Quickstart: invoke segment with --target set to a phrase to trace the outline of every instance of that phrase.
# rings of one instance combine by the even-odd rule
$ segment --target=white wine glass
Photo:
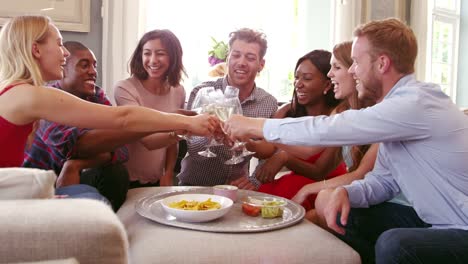
[[[224,97],[227,98],[238,98],[239,94],[239,89],[233,86],[231,86],[227,85],[224,91]]]
[[[205,88],[201,88],[197,93],[189,109],[198,113],[201,113],[202,109],[202,107],[208,104],[209,104],[209,93],[215,91],[214,87],[203,87]]]
[[[211,95],[215,91],[214,87],[204,87],[198,91],[196,96],[193,101],[191,108],[194,112],[195,111],[200,114],[206,113],[210,114],[214,114],[214,109],[213,111],[214,103],[210,97],[210,93]],[[209,142],[207,145],[205,150],[197,152],[199,155],[210,158],[218,156],[210,150],[210,147],[214,146],[216,143],[213,138],[214,137],[209,137]]]
[[[225,98],[238,98],[239,94],[239,89],[233,86],[228,86],[230,85],[226,86],[224,93]],[[240,156],[242,157],[246,157],[255,154],[255,152],[253,152],[249,151],[246,147],[246,143],[244,142],[242,142],[236,141],[234,146],[232,147],[236,149],[242,148],[242,152]],[[240,108],[240,113],[238,114],[242,114],[242,108]]]
[[[230,98],[225,98],[224,102],[219,108],[217,112],[217,115],[220,120],[224,122],[228,120],[231,115],[236,114],[242,115],[242,108],[239,100],[238,97],[232,97]],[[235,146],[240,142],[236,141],[231,149],[232,155],[230,159],[225,162],[225,164],[230,165],[234,165],[242,162],[245,159],[241,156],[236,154],[238,149],[240,145]]]
[[[201,107],[202,105],[207,103],[206,99],[206,95],[210,93],[212,91],[214,91],[214,87],[205,87],[201,89],[197,92],[196,96],[193,101],[191,107],[188,108],[190,109],[184,110],[180,112],[183,112],[178,114],[189,115],[193,115],[191,114],[187,114],[187,113],[191,111],[195,112],[199,114],[201,113]],[[185,134],[180,134],[176,133],[176,135],[180,140],[184,140],[188,141],[192,139],[191,135]],[[188,112],[184,114],[184,111]]]

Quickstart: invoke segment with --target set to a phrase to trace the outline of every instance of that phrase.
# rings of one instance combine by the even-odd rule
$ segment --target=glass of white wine
[[[219,119],[224,122],[228,120],[231,115],[236,114],[242,115],[242,108],[239,100],[238,97],[232,97],[230,98],[225,98],[225,99],[222,105],[219,105],[218,109],[216,110],[216,114]],[[232,157],[224,163],[230,165],[234,165],[242,162],[245,159],[240,155],[236,155],[237,151],[240,146],[239,143],[241,142],[236,141],[231,149],[232,153]]]
[[[242,142],[236,141],[234,146],[232,147],[236,149],[242,148],[242,153],[239,155],[242,157],[246,157],[255,154],[255,152],[253,152],[249,151],[246,147],[246,142]],[[224,93],[225,98],[238,98],[239,94],[239,89],[233,86],[226,86]],[[242,108],[240,108],[240,113],[238,114],[242,114]],[[223,120],[222,120],[223,122],[225,121]]]
[[[210,95],[215,92],[214,87],[204,87],[198,91],[196,97],[195,97],[191,106],[191,110],[196,111],[197,113],[204,114],[202,113],[214,114],[214,108],[215,104],[214,100]],[[217,155],[209,149],[216,143],[213,138],[208,138],[209,141],[207,145],[205,150],[197,152],[202,156],[211,158],[212,157],[217,157]]]
[[[231,86],[227,85],[224,91],[224,97],[227,98],[238,98],[239,94],[239,89],[233,86]]]

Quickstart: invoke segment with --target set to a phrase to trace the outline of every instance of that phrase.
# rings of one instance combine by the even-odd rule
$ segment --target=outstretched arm
[[[95,155],[99,153],[112,151],[125,144],[131,143],[139,140],[148,150],[152,150],[162,148],[178,142],[179,140],[177,136],[173,133],[167,133],[131,132],[112,129],[94,129],[96,130],[91,130],[80,136],[74,149],[74,154],[78,157],[86,157]]]
[[[93,129],[88,131],[79,137],[74,148],[74,157],[83,158],[93,156],[102,153],[107,152],[111,152],[120,147],[126,144],[133,142],[146,135],[150,134],[150,132],[131,132],[113,129]]]
[[[175,114],[169,114],[142,107],[132,106],[112,107],[91,103],[76,97],[60,90],[23,84],[2,95],[6,100],[10,100],[16,102],[2,108],[2,116],[11,122],[20,125],[29,123],[38,119],[44,119],[58,123],[71,126],[93,128],[107,128],[118,129],[137,132],[151,132],[181,130],[187,130],[199,135],[210,135],[218,124],[218,120],[214,117],[206,115],[202,115],[191,117]]]
[[[240,115],[232,115],[224,124],[224,131],[230,136],[233,141],[237,139],[240,141],[246,142],[250,139],[263,139],[264,137],[263,132],[263,128],[264,124],[267,119],[263,118],[255,118],[247,117]]]
[[[328,146],[359,145],[375,143],[408,140],[419,140],[428,138],[433,124],[434,116],[426,114],[431,111],[426,104],[420,104],[415,98],[410,96],[405,97],[396,96],[385,99],[381,102],[370,107],[358,110],[349,110],[330,116],[322,116],[280,119],[254,119],[234,115],[225,123],[225,127],[232,139],[263,138],[271,142],[292,145]]]
[[[256,153],[253,155],[257,158],[262,159],[266,159],[272,157],[272,155],[274,155],[277,150],[277,146],[275,144],[268,142],[264,140],[256,140],[258,141],[248,140],[246,145],[247,149]],[[291,103],[287,103],[283,105],[274,113],[273,118],[282,118],[286,117],[288,112],[291,108]]]

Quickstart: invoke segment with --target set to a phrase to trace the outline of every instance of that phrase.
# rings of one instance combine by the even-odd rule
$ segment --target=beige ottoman
[[[329,233],[306,220],[287,228],[268,232],[254,233],[216,233],[197,231],[168,226],[157,223],[140,216],[134,209],[135,204],[140,198],[159,193],[176,190],[183,187],[150,187],[130,190],[127,196],[127,200],[117,214],[125,226],[128,236],[130,246],[129,251],[131,263],[282,263],[360,263],[360,257],[353,249]]]

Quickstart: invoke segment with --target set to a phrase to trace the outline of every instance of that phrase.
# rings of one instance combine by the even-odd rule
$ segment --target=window
[[[431,48],[432,52],[428,53],[427,59],[428,63],[427,75],[431,82],[440,84],[443,91],[452,98],[453,102],[456,99],[457,67],[460,15],[460,4],[459,0],[433,0],[429,6],[429,10],[432,10],[432,20],[429,24],[429,30],[428,30]]]
[[[146,0],[146,30],[166,28],[174,32],[181,42],[184,53],[183,61],[189,76],[183,83],[188,95],[193,87],[210,78],[207,74],[210,68],[208,61],[208,52],[212,46],[211,36],[220,41],[227,42],[229,33],[241,27],[247,27],[261,30],[267,35],[268,49],[265,57],[266,63],[264,70],[260,73],[256,80],[257,85],[271,93],[280,101],[290,101],[292,92],[293,71],[298,58],[311,50],[311,44],[303,41],[304,37],[310,29],[298,24],[306,16],[302,15],[304,7],[300,10],[301,3],[309,5],[308,1],[296,0],[280,1],[273,3],[269,0],[239,0],[235,1],[219,0],[190,1],[184,0]],[[327,36],[314,39],[315,42],[330,43]],[[329,3],[320,4],[326,8]],[[319,13],[324,11],[314,7]],[[320,48],[329,48],[321,44]],[[324,25],[328,27],[328,19]],[[324,27],[318,23],[317,27]],[[319,3],[323,1],[313,1]]]

